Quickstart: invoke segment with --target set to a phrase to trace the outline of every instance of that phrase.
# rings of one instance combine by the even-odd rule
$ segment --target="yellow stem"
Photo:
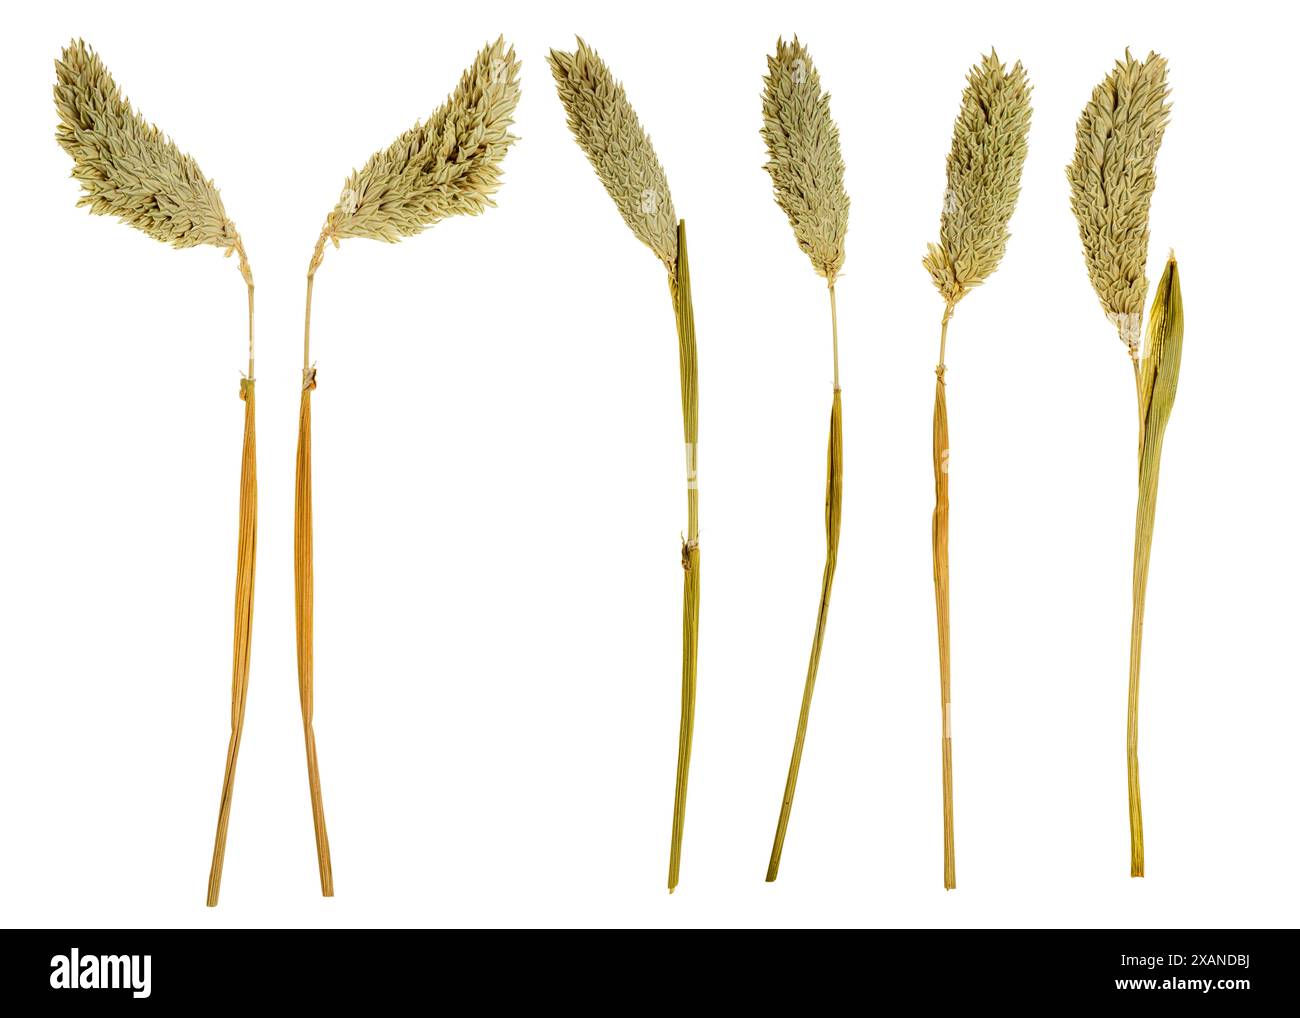
[[[311,393],[316,387],[315,373],[310,364],[310,322],[314,275],[322,260],[327,233],[323,230],[318,240],[308,269],[304,329],[304,361],[296,471],[294,547],[297,657],[300,700],[314,829],[322,895],[332,897],[334,893],[331,858],[325,819],[313,723],[314,703],[314,585],[311,456]]]
[[[944,843],[944,885],[947,890],[955,888],[955,847],[952,770],[950,620],[949,607],[949,509],[948,476],[949,444],[946,399],[946,343],[948,326],[954,307],[950,303],[945,309],[942,321],[939,363],[936,368],[936,386],[933,425],[933,461],[935,485],[935,507],[932,519],[932,547],[940,673],[942,726],[941,731]]]
[[[207,905],[212,908],[218,904],[235,777],[246,704],[250,663],[256,551],[257,503],[255,404],[253,369],[253,280],[241,243],[237,245],[241,270],[247,284],[249,313],[249,376],[241,382],[240,395],[245,403],[243,445],[241,463],[233,644],[231,726],[216,833],[209,877]]]

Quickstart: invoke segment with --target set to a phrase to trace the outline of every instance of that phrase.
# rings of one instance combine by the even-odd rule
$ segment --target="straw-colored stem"
[[[1133,572],[1133,595],[1127,716],[1127,768],[1131,845],[1131,877],[1144,877],[1144,851],[1138,755],[1138,718],[1140,669],[1145,601],[1150,561],[1163,434],[1161,429],[1156,434],[1149,436],[1144,444],[1139,477],[1139,495],[1136,515]]]
[[[829,287],[831,304],[834,369],[834,385],[828,445],[825,508],[827,547],[818,612],[793,749],[766,878],[768,882],[776,881],[795,793],[813,695],[827,622],[833,582],[837,560],[842,498],[842,428],[841,393],[838,377],[838,343],[834,284]]]
[[[332,869],[324,812],[313,723],[314,695],[313,623],[314,601],[311,461],[311,393],[316,387],[315,370],[310,367],[310,312],[314,274],[323,256],[325,233],[321,235],[308,270],[304,336],[304,368],[300,407],[300,424],[297,454],[294,545],[297,651],[299,689],[314,829],[322,894],[327,897],[334,896]]]
[[[239,270],[246,283],[248,303],[248,370],[247,377],[251,379],[255,378],[254,347],[254,281],[250,264],[248,260],[240,237],[236,232],[233,246],[228,253],[235,253],[238,257],[238,264]]]
[[[688,530],[682,545],[681,561],[684,572],[682,665],[682,698],[668,882],[668,889],[671,894],[679,882],[681,855],[696,697],[700,592],[700,564],[697,475],[698,417],[698,381],[695,328],[686,240],[685,220],[678,223],[678,255],[675,269],[669,279],[677,326],[687,476]]]
[[[946,401],[946,368],[945,364],[947,329],[954,307],[949,303],[945,309],[942,321],[940,358],[936,370],[936,385],[933,421],[933,462],[935,485],[935,507],[932,519],[932,546],[941,693],[944,854],[944,885],[947,890],[955,888],[955,848],[952,771],[949,578],[949,516],[948,463],[949,443]]]
[[[218,904],[237,762],[247,697],[254,595],[254,581],[256,550],[257,498],[254,380],[250,377],[241,382],[241,398],[245,401],[244,434],[241,467],[233,646],[231,726],[216,833],[208,886],[207,905],[212,908]],[[251,313],[252,289],[250,284],[249,291]]]
[[[828,287],[831,313],[832,331],[833,373],[833,385],[836,392],[840,390],[838,349],[838,332],[837,317],[836,292],[833,280]]]
[[[308,267],[304,321],[304,341],[303,345],[304,353],[303,361],[304,383],[311,368],[310,357],[310,338],[312,299],[315,273],[323,261],[326,242],[329,236],[327,231],[323,229],[316,244]]]

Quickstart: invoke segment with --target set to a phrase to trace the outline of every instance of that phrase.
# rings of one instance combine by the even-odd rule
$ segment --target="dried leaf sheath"
[[[932,547],[941,692],[942,730],[942,768],[944,847],[944,885],[947,890],[955,888],[955,845],[952,773],[950,620],[949,611],[949,528],[948,465],[949,447],[945,371],[941,365],[936,371],[936,386],[933,422],[933,461],[935,484],[935,506],[932,519]],[[948,317],[944,316],[944,328],[946,332]]]
[[[1144,876],[1144,852],[1138,758],[1138,704],[1143,625],[1163,438],[1174,400],[1180,366],[1183,328],[1182,302],[1176,261],[1171,254],[1155,295],[1148,333],[1146,356],[1142,358],[1141,390],[1144,400],[1133,570],[1133,597],[1130,651],[1127,738],[1127,763],[1131,843],[1131,876]]]
[[[688,531],[682,546],[682,565],[684,570],[682,668],[682,699],[668,885],[670,894],[678,885],[696,698],[700,593],[700,552],[698,536],[698,491],[696,478],[698,427],[698,382],[695,329],[687,252],[685,221],[678,223],[676,272],[670,279],[677,324],[687,471]]]
[[[841,394],[838,386],[834,389],[829,434],[827,479],[825,503],[827,549],[815,630],[791,760],[766,880],[770,882],[777,878],[784,841],[792,807],[827,621],[833,581],[836,568],[841,522],[842,488],[842,431]]]
[[[208,887],[207,906],[212,907],[218,904],[226,841],[233,795],[234,781],[248,689],[254,592],[257,516],[257,493],[254,383],[252,379],[243,379],[240,394],[245,403],[243,444],[241,468],[234,618],[231,730]]]
[[[315,369],[305,372],[301,397],[296,476],[294,548],[298,679],[313,820],[322,894],[327,897],[334,896],[332,869],[324,812],[313,724],[314,691],[313,620],[314,596],[312,525],[311,428],[311,392],[316,388]]]

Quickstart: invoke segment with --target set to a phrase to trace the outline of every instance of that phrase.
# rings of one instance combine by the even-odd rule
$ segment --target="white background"
[[[1258,5],[1091,3],[1083,17],[1037,3],[921,6],[484,3],[450,12],[437,4],[42,5],[9,12],[0,58],[6,100],[0,607],[0,917],[6,925],[715,925],[1092,926],[1293,925],[1297,917],[1294,386],[1295,176],[1292,15]],[[1148,878],[1129,879],[1124,740],[1135,470],[1134,397],[1128,360],[1088,285],[1063,177],[1080,108],[1126,45],[1168,56],[1175,108],[1158,165],[1149,275],[1178,250],[1187,320],[1180,390],[1165,446],[1146,624],[1141,742]],[[502,31],[523,58],[523,96],[498,208],[393,246],[352,239],[326,254],[315,309],[316,725],[338,897],[319,896],[294,668],[292,500],[304,268],[348,170],[440,103],[482,43]],[[260,525],[251,681],[220,908],[203,906],[227,737],[245,302],[239,273],[213,249],[178,252],[84,209],[54,136],[53,59],[73,35],[96,46],[127,95],[214,176],[247,244],[258,283]],[[951,127],[968,67],[991,45],[1029,68],[1035,109],[1022,195],[1002,268],[959,307],[950,334],[953,679],[958,890],[943,891],[938,690],[930,552],[930,418],[941,303],[919,261],[937,231]],[[703,595],[698,708],[681,888],[665,893],[679,705],[680,531],[686,525],[676,342],[663,270],[626,229],[569,134],[543,57],[579,31],[608,59],[652,135],[689,233],[700,353]],[[763,883],[803,682],[824,553],[822,509],[831,364],[825,292],[772,200],[759,133],[761,77],[778,34],[796,32],[811,47],[840,125],[852,211],[839,295],[846,463],[842,548],[825,653],[779,882]]]

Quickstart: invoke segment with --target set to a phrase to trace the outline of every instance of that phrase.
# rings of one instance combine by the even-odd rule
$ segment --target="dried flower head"
[[[1075,159],[1066,169],[1071,188],[1071,204],[1076,217],[1090,279],[1103,307],[1136,360],[1140,343],[1141,322],[1148,283],[1145,270],[1149,240],[1148,222],[1151,197],[1155,184],[1155,162],[1169,115],[1166,59],[1152,52],[1145,61],[1135,61],[1127,51],[1124,58],[1096,89],[1078,119]]]
[[[790,44],[778,38],[776,53],[767,57],[768,74],[764,79],[762,135],[770,157],[764,167],[772,177],[776,201],[788,217],[801,250],[809,256],[817,272],[833,283],[843,264],[849,207],[838,129],[830,115],[829,94],[822,92],[819,75],[806,48],[796,38]]]
[[[1008,73],[994,50],[971,69],[954,130],[952,146],[947,162],[947,187],[941,219],[940,243],[930,245],[923,261],[942,297],[952,306],[995,271],[1005,251],[1009,235],[1007,226],[1018,199],[1031,117],[1030,87],[1025,70],[1018,61]]]
[[[213,182],[204,176],[194,159],[181,151],[166,135],[135,112],[96,53],[80,39],[68,44],[56,64],[55,102],[60,121],[55,137],[74,162],[72,176],[79,181],[84,193],[77,205],[89,207],[92,213],[113,216],[159,240],[181,249],[206,244],[241,252],[238,232],[226,215],[219,192]]]
[[[551,50],[548,58],[561,100],[566,109],[568,125],[629,227],[672,271],[677,259],[677,221],[666,177],[648,137],[644,131],[622,87],[596,52],[578,37],[576,53]]]
[[[328,216],[325,233],[333,239],[362,237],[392,242],[414,235],[444,219],[461,214],[475,215],[494,205],[491,197],[500,186],[501,162],[516,137],[508,133],[519,98],[518,63],[514,51],[500,38],[483,48],[446,101],[426,120],[400,135],[390,146],[373,154],[361,170],[349,175],[336,207]]]

